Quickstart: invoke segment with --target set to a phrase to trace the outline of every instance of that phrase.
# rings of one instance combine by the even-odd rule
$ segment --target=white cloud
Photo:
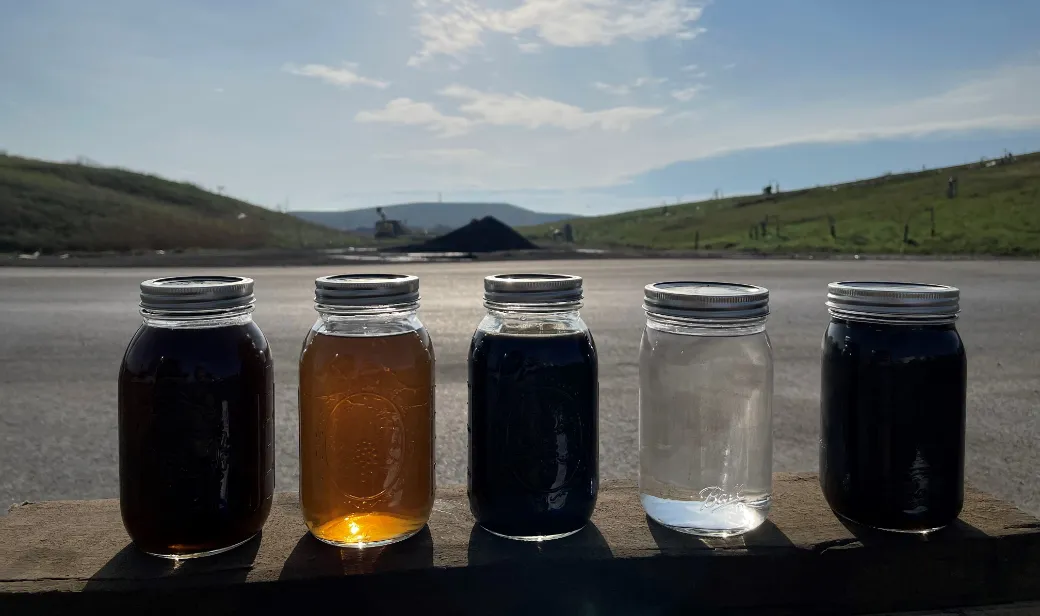
[[[650,85],[660,85],[668,80],[665,78],[641,77],[628,84],[610,84],[598,81],[593,83],[593,87],[601,91],[616,95],[625,95],[629,94],[634,90]]]
[[[454,84],[440,91],[440,95],[465,101],[458,109],[480,123],[501,126],[512,126],[534,129],[544,127],[554,127],[572,131],[595,127],[608,131],[627,131],[633,123],[652,118],[663,113],[664,109],[624,106],[589,112],[576,106],[545,98],[527,96],[519,93],[511,94],[488,93]]]
[[[379,160],[409,160],[434,165],[451,165],[465,163],[477,163],[487,159],[487,153],[483,150],[475,148],[438,148],[434,149],[425,149],[409,150],[402,154],[382,154],[374,157]]]
[[[315,78],[332,85],[348,88],[354,85],[363,85],[383,89],[387,88],[390,84],[389,82],[362,76],[357,73],[358,65],[354,63],[344,63],[342,67],[338,68],[320,64],[307,64],[302,66],[288,64],[283,68],[286,72],[300,76]]]
[[[704,89],[703,86],[696,85],[689,87],[676,90],[671,92],[672,97],[681,102],[688,102],[694,98]]]
[[[683,40],[691,40],[702,34],[707,31],[705,28],[699,28],[695,28],[681,31],[676,34],[676,38]]]
[[[633,82],[633,86],[637,88],[642,87],[648,85],[659,85],[666,82],[668,78],[640,77]]]
[[[707,75],[706,71],[699,70],[699,65],[695,64],[691,64],[683,66],[679,70],[685,73],[689,73],[688,77],[695,79],[704,79]]]
[[[551,45],[566,47],[583,47],[609,45],[620,39],[640,41],[672,36],[685,40],[693,38],[705,30],[690,26],[700,18],[703,9],[688,0],[520,0],[519,5],[509,9],[484,8],[473,0],[416,0],[419,22],[416,29],[423,46],[407,63],[411,66],[417,66],[438,55],[459,56],[470,49],[483,46],[482,35],[487,32],[515,35],[528,33]]]
[[[592,84],[598,90],[617,95],[628,95],[631,91],[631,87],[625,84],[617,85],[608,84],[606,83],[597,81]]]
[[[384,123],[411,126],[421,126],[444,137],[456,136],[466,133],[472,124],[469,119],[461,117],[444,115],[428,103],[415,101],[408,98],[398,98],[390,101],[383,109],[372,111],[362,111],[356,114],[355,121],[362,123]]]
[[[540,43],[534,42],[519,42],[517,46],[520,51],[524,53],[538,53],[542,47]]]
[[[445,115],[429,103],[400,98],[392,100],[382,109],[356,113],[355,120],[361,123],[382,123],[422,127],[443,137],[463,135],[476,125],[483,125],[534,129],[549,127],[573,131],[592,128],[608,131],[623,132],[629,130],[633,124],[662,114],[665,109],[658,108],[625,106],[593,111],[588,111],[576,106],[541,97],[531,97],[519,93],[507,94],[485,92],[459,85],[452,85],[440,90],[440,95],[461,101],[458,106],[459,115]]]
[[[841,143],[979,130],[1024,130],[1040,128],[1040,113],[1034,103],[1040,95],[1040,65],[1011,68],[976,77],[914,97],[894,97],[868,102],[858,91],[826,100],[809,100],[796,107],[779,107],[757,101],[706,101],[693,114],[677,110],[656,115],[657,110],[642,110],[638,120],[623,115],[633,108],[621,107],[600,112],[537,98],[489,93],[459,86],[446,89],[444,94],[460,103],[459,110],[449,112],[471,122],[464,147],[483,151],[488,155],[468,161],[460,153],[456,167],[434,166],[409,159],[400,161],[391,181],[380,182],[395,189],[460,190],[465,186],[483,186],[502,191],[529,191],[544,190],[589,191],[620,185],[645,172],[678,162],[709,158],[732,152],[811,143]],[[421,134],[400,137],[402,150],[428,148],[429,138]],[[495,127],[525,127],[552,126],[566,130],[505,132]],[[623,117],[631,130],[579,130],[605,124],[619,128]],[[489,166],[484,160],[508,161],[509,165]]]

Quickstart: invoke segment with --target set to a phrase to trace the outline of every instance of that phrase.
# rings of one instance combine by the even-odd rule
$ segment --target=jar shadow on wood
[[[430,530],[425,527],[407,539],[380,547],[372,547],[361,550],[353,548],[338,548],[330,546],[308,533],[300,538],[289,555],[279,575],[279,580],[312,580],[317,578],[429,569],[433,564],[434,545]]]
[[[84,591],[116,591],[136,588],[142,581],[169,578],[205,575],[207,580],[215,585],[233,585],[245,581],[253,565],[263,537],[258,534],[238,548],[203,559],[188,559],[184,560],[158,559],[142,552],[131,543],[126,545],[97,571],[84,586]]]
[[[470,534],[467,553],[469,566],[479,566],[505,562],[529,560],[533,561],[569,559],[585,562],[607,560],[612,558],[612,553],[605,539],[594,523],[590,522],[579,531],[566,537],[550,541],[517,541],[499,537],[487,532],[478,524],[474,525]]]
[[[754,529],[743,534],[726,537],[704,537],[686,533],[679,533],[657,522],[647,514],[646,522],[653,540],[664,555],[682,555],[701,550],[730,549],[746,550],[750,552],[774,552],[779,549],[794,548],[793,542],[774,524],[768,519]]]
[[[985,539],[989,537],[986,533],[974,526],[957,518],[947,525],[934,531],[925,533],[919,532],[894,532],[879,529],[857,523],[839,516],[839,522],[861,543],[865,546],[889,546],[952,542],[971,540]]]

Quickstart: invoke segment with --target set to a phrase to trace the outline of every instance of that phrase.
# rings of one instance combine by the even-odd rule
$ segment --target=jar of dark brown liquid
[[[310,532],[321,541],[341,547],[364,547],[385,545],[406,539],[424,528],[434,504],[435,478],[434,350],[429,335],[417,315],[420,282],[416,276],[385,274],[347,274],[316,279],[315,303],[319,318],[306,336],[300,359],[300,496],[303,515]]]
[[[820,480],[826,501],[837,514],[854,522],[879,529],[903,532],[929,532],[954,522],[963,505],[966,378],[965,348],[955,327],[959,306],[959,290],[947,286],[890,282],[831,282],[827,302],[831,317],[822,345]]]
[[[266,338],[251,317],[254,301],[252,279],[220,276],[186,276],[151,280],[141,283],[141,313],[145,320],[131,341],[124,356],[119,377],[119,435],[120,505],[124,526],[137,547],[150,554],[167,558],[193,558],[221,553],[241,545],[260,532],[270,512],[274,485],[274,415],[273,362]]]
[[[470,345],[468,425],[469,431],[468,494],[471,511],[481,528],[505,538],[536,541],[560,538],[580,531],[589,521],[598,495],[598,362],[594,340],[579,313],[582,297],[582,279],[577,276],[546,274],[514,274],[485,277],[485,305],[489,311],[477,328]]]

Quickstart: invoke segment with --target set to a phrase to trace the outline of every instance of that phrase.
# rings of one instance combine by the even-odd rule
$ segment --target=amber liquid
[[[300,423],[301,505],[305,521],[312,534],[325,542],[345,546],[381,545],[404,539],[419,531],[428,520],[434,501],[434,362],[431,342],[425,329],[395,335],[364,337],[311,333],[305,343],[300,362]]]
[[[274,367],[267,341],[258,326],[251,322],[228,327],[175,329],[145,326],[140,329],[126,352],[119,374],[119,421],[120,508],[125,528],[136,545],[145,552],[169,558],[186,558],[217,553],[241,543],[260,532],[271,510],[274,487]]]

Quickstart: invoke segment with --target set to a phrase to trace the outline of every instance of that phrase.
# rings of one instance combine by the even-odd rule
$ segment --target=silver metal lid
[[[959,290],[954,287],[942,285],[899,282],[833,282],[828,285],[827,306],[832,312],[855,315],[869,315],[910,319],[920,318],[927,319],[938,317],[955,317],[959,311]]]
[[[189,312],[232,309],[246,307],[255,303],[255,298],[253,294],[254,282],[251,278],[232,276],[179,276],[153,279],[140,283],[140,305],[143,310],[162,312]]]
[[[644,287],[644,308],[648,313],[685,318],[708,319],[748,319],[761,318],[768,315],[769,290],[762,287],[735,283],[692,281],[672,281],[649,284]]]
[[[548,304],[574,303],[582,301],[582,277],[572,275],[531,273],[489,275],[484,279],[485,301],[497,303],[530,304]]]
[[[358,273],[336,275],[320,277],[315,280],[315,303],[324,305],[354,307],[411,304],[419,301],[419,277],[412,275],[394,274]]]

